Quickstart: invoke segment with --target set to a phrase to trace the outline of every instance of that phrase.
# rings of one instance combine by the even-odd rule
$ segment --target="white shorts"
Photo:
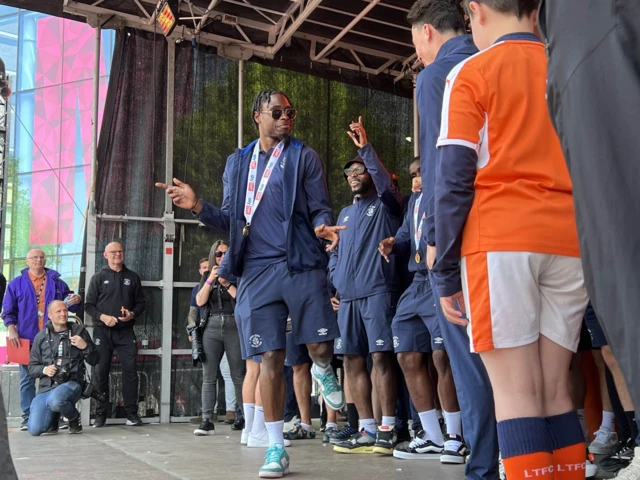
[[[580,258],[528,252],[480,252],[463,257],[461,265],[463,290],[469,324],[468,329],[472,352],[481,352],[501,348],[510,348],[527,345],[536,341],[541,334],[563,347],[575,352],[578,346],[583,317],[588,301]]]

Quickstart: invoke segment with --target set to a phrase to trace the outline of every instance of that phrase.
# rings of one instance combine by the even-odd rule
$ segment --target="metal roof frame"
[[[240,60],[247,60],[253,57],[266,60],[273,60],[294,41],[301,43],[308,54],[308,59],[296,58],[298,64],[320,64],[326,69],[340,72],[345,69],[356,75],[386,77],[396,82],[411,79],[419,66],[411,41],[411,30],[404,18],[414,0],[179,0],[177,13],[178,24],[170,37],[176,41],[196,39],[200,43],[216,47],[221,55]],[[84,17],[93,25],[100,25],[104,28],[119,28],[126,26],[153,32],[160,32],[155,23],[157,0],[59,0],[64,13]]]

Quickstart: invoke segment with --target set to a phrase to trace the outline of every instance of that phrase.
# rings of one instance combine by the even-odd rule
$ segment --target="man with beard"
[[[353,204],[346,207],[340,213],[338,224],[346,228],[340,235],[340,247],[332,252],[330,271],[333,283],[340,297],[338,316],[345,370],[349,380],[350,390],[360,417],[360,431],[349,439],[335,445],[334,450],[341,453],[371,453],[392,454],[397,438],[395,427],[396,391],[391,324],[401,287],[395,257],[386,262],[378,253],[378,242],[395,234],[402,222],[403,198],[369,142],[360,116],[358,123],[351,123],[349,135],[359,148],[357,157],[347,163],[344,168],[345,178],[355,196]],[[382,410],[382,425],[376,429],[371,397],[372,387],[367,365],[367,354],[371,355],[375,377],[375,388]]]
[[[296,114],[287,95],[280,91],[269,90],[258,93],[253,106],[253,120],[261,136],[245,148],[238,150],[228,158],[223,178],[224,196],[222,207],[218,208],[199,198],[189,185],[174,178],[175,186],[158,183],[159,187],[164,188],[176,206],[192,210],[195,216],[206,225],[229,234],[229,250],[219,272],[221,279],[230,273],[240,278],[238,288],[236,314],[244,357],[262,355],[260,386],[269,441],[264,464],[259,473],[261,478],[279,478],[289,472],[289,456],[284,449],[283,428],[284,385],[283,368],[285,357],[287,317],[292,317],[292,333],[295,344],[306,344],[314,364],[310,370],[320,384],[327,405],[334,409],[342,408],[345,401],[330,364],[333,356],[333,340],[339,336],[336,320],[331,308],[326,282],[327,256],[321,238],[332,242],[329,249],[337,246],[339,227],[331,226],[332,218],[324,169],[319,155],[302,142],[290,136]]]

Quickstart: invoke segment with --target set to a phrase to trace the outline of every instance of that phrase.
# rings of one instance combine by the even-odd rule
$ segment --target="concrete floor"
[[[148,425],[141,427],[109,426],[100,430],[85,426],[83,435],[69,435],[67,430],[61,430],[57,436],[31,437],[28,433],[12,429],[9,436],[14,461],[21,480],[65,480],[72,478],[87,480],[209,480],[213,479],[254,480],[263,461],[264,450],[240,446],[240,433],[231,430],[229,426],[217,423],[215,436],[195,437],[193,431],[195,427],[186,424]],[[323,445],[320,439],[293,442],[288,451],[291,457],[291,474],[287,477],[314,480],[363,480],[388,479],[451,480],[464,478],[464,466],[443,466],[437,460],[409,461],[374,455],[347,455],[334,453],[330,447]]]

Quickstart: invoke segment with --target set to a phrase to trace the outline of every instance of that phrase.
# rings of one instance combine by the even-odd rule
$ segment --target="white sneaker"
[[[248,432],[246,428],[243,428],[241,434],[241,445],[247,445],[250,432]]]
[[[619,471],[615,478],[622,480],[640,480],[640,447],[636,447],[634,457],[630,464],[625,468]]]
[[[248,438],[247,446],[250,448],[269,448],[269,441],[267,429],[265,427],[261,432],[257,434],[249,433]],[[287,447],[291,446],[290,440],[284,439],[284,446]]]
[[[284,424],[283,428],[283,432],[287,432],[291,430],[295,427],[296,424],[300,422],[300,417],[296,415],[290,420],[290,421]]]
[[[588,455],[586,459],[585,478],[588,479],[594,479],[598,473],[599,472],[599,468],[596,463],[592,460],[594,457]]]
[[[595,433],[595,438],[588,448],[589,452],[596,455],[610,455],[614,453],[618,442],[618,436],[616,432],[601,428]]]

